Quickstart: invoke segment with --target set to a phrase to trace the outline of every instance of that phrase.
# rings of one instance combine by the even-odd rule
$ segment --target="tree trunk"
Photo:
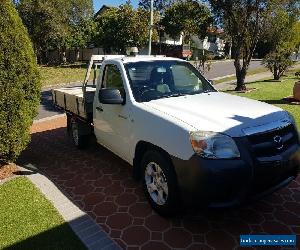
[[[76,48],[75,51],[75,62],[78,62],[80,58],[80,55],[79,48]]]
[[[277,66],[274,66],[273,75],[274,76],[274,80],[280,80],[280,74],[279,70]]]
[[[47,64],[46,51],[44,50],[42,50],[40,54],[40,64],[43,65]]]
[[[245,91],[247,89],[245,83],[246,71],[243,67],[241,70],[236,71],[237,83],[237,87],[236,85],[235,91]]]
[[[274,80],[280,80],[280,77],[277,71],[275,74],[274,72]]]
[[[67,63],[67,60],[66,51],[67,50],[63,49],[62,58],[62,63],[65,64]]]
[[[42,58],[40,57],[42,57],[40,52],[36,52],[37,60],[38,65],[42,65]]]
[[[44,61],[44,52],[42,48],[36,48],[35,50],[37,58],[37,62],[39,65],[43,65]]]
[[[240,60],[237,56],[234,63],[236,71],[237,85],[235,89],[235,91],[245,91],[246,89],[245,81],[246,73],[246,69],[244,64],[242,68],[241,65]]]
[[[230,41],[228,43],[228,59],[232,59],[232,56],[233,52],[232,54],[233,43],[231,38]]]

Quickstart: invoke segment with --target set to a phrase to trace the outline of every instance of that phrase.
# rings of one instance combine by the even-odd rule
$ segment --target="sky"
[[[123,4],[127,1],[125,0],[93,0],[94,4],[94,9],[96,13],[102,6],[102,5],[119,6],[121,4]],[[138,4],[139,0],[132,0],[132,3],[135,8]]]

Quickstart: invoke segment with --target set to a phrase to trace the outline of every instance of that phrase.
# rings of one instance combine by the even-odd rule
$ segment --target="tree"
[[[51,49],[64,49],[78,45],[83,46],[88,42],[87,40],[92,34],[86,35],[87,32],[91,31],[90,24],[93,14],[93,9],[92,0],[50,0],[46,1],[42,0],[20,0],[17,7],[21,17],[28,30],[34,46],[39,62],[42,64],[46,57],[47,51]]]
[[[165,10],[165,13],[161,23],[165,30],[168,35],[175,40],[179,36],[182,34],[186,40],[189,40],[192,35],[196,35],[200,37],[204,37],[207,33],[207,29],[212,22],[211,16],[208,7],[202,4],[195,0],[185,0],[176,2]]]
[[[69,36],[67,41],[66,42],[66,47],[75,49],[77,60],[79,59],[79,49],[87,46],[88,42],[91,42],[94,38],[96,31],[96,26],[95,22],[91,19],[87,19],[89,20],[82,20],[79,24],[70,26],[71,30],[71,34]]]
[[[245,79],[247,72],[250,63],[258,41],[265,26],[265,20],[273,7],[272,2],[279,2],[281,1],[263,0],[209,0],[212,9],[216,17],[218,18],[217,22],[222,25],[229,36],[231,37],[232,41],[234,63],[236,71],[237,85],[236,90],[246,90]]]
[[[104,50],[107,52],[115,51],[119,53],[125,53],[127,47],[133,47],[135,46],[140,48],[147,44],[149,27],[148,21],[149,12],[141,8],[135,10],[129,2],[116,8],[111,8],[107,10],[101,15],[96,19],[97,33],[95,37],[95,41],[99,46],[103,46]],[[155,39],[156,33],[154,37]]]
[[[78,47],[82,48],[86,46],[87,42],[90,42],[95,31],[95,24],[93,20],[93,4],[92,0],[72,0],[69,2],[68,11],[69,11],[68,15],[68,19],[70,35],[70,39],[66,46],[75,48]]]
[[[165,8],[169,7],[176,1],[174,0],[154,0],[154,10],[155,10],[162,14],[164,12]],[[150,8],[150,4],[151,0],[140,0],[139,2],[139,6],[147,10],[151,9]]]
[[[17,6],[20,15],[24,23],[28,30],[29,34],[34,46],[38,59],[39,63],[43,63],[46,58],[46,54],[48,50],[60,47],[65,43],[70,33],[66,15],[67,11],[66,6],[63,0],[52,0],[48,1],[36,0],[21,0]]]
[[[40,91],[40,79],[35,57],[31,42],[28,36],[28,33],[10,0],[2,0],[0,7],[0,97],[0,157],[2,160],[9,161],[15,160],[28,143],[30,139],[29,129],[37,112],[37,108],[39,103]]]
[[[291,7],[288,9],[283,8],[283,6],[277,5],[272,14],[268,19],[268,23],[265,38],[269,42],[270,51],[263,60],[263,64],[272,72],[275,80],[279,80],[284,73],[289,67],[293,65],[293,62],[290,58],[292,54],[298,47],[300,43],[300,31],[299,12],[298,8],[293,10]]]
[[[275,51],[269,52],[263,60],[263,64],[273,73],[274,80],[280,80],[280,79],[286,70],[291,67],[294,63],[293,62],[289,57],[291,56],[291,50],[288,49],[290,48],[285,49],[284,47],[278,47]]]

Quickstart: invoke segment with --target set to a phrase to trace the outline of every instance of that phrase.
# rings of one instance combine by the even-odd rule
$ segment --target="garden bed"
[[[300,101],[296,99],[292,96],[288,96],[288,97],[283,98],[283,102],[284,101],[291,104],[296,105],[300,105]]]
[[[1,161],[0,162],[0,181],[10,177],[14,175],[14,173],[18,171],[18,168],[16,164],[12,163],[8,164]]]

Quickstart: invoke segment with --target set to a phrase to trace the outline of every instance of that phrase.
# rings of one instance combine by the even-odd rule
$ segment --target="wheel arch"
[[[141,176],[141,172],[140,167],[141,161],[145,152],[146,152],[150,150],[154,150],[159,152],[167,159],[171,166],[173,166],[173,165],[170,154],[167,151],[160,147],[149,142],[145,141],[140,141],[136,144],[135,151],[133,162],[133,176],[136,180],[140,180]]]

